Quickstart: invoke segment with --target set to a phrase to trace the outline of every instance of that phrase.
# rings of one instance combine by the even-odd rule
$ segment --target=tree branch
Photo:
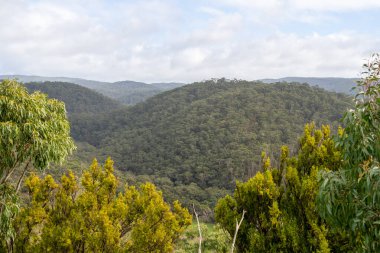
[[[5,175],[1,177],[0,184],[1,184],[5,183],[13,173],[19,165],[18,165],[20,162],[20,166],[22,164],[21,159],[22,155],[19,154],[19,152],[16,152],[15,156],[17,156],[13,165],[9,168],[8,169]],[[24,145],[24,149],[23,152],[26,152],[30,145],[29,143],[28,143]]]
[[[17,163],[16,162],[16,166],[15,164],[13,167],[7,170],[5,174],[2,178],[0,182],[0,184],[2,184],[6,183],[6,182],[10,177],[13,173],[17,167]]]
[[[193,210],[196,217],[198,230],[199,232],[199,244],[198,253],[201,253],[202,251],[202,240],[203,240],[202,236],[201,229],[198,216],[197,212],[196,212],[194,204],[193,205]]]
[[[29,159],[26,165],[23,170],[22,174],[19,179],[16,187],[16,192],[17,194],[21,186],[22,180],[26,172],[31,161],[31,159]]]
[[[244,209],[242,215],[240,222],[238,222],[237,218],[236,221],[236,227],[234,236],[231,249],[231,253],[235,252],[234,251],[235,245],[237,234],[241,224],[242,224],[242,222],[244,218],[244,216],[246,212]]]

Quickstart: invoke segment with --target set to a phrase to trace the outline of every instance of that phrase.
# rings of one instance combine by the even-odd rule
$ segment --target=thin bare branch
[[[241,217],[240,222],[238,222],[237,218],[236,221],[236,227],[234,236],[231,249],[231,253],[235,252],[234,251],[236,239],[238,231],[243,221],[244,217],[244,216],[246,212],[244,209]]]
[[[22,180],[25,175],[26,171],[27,172],[29,164],[30,164],[31,160],[32,159],[29,159],[26,165],[23,170],[22,174],[19,179],[16,187],[16,192],[17,194],[21,186]]]
[[[10,169],[6,171],[6,172],[3,176],[0,181],[0,184],[4,184],[10,177],[13,173],[17,167],[14,167]]]
[[[201,229],[198,216],[197,212],[196,212],[194,204],[193,205],[193,210],[196,217],[197,223],[199,234],[199,244],[198,253],[201,253],[202,251],[202,240],[203,240],[202,236]]]

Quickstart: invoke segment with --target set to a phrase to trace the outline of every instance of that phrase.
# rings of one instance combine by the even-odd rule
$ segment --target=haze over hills
[[[307,83],[313,86],[318,86],[327,90],[332,91],[345,93],[349,94],[353,94],[351,92],[352,87],[356,86],[356,81],[360,80],[358,79],[360,78],[347,78],[327,77],[283,77],[285,78],[273,79],[261,79],[260,81],[264,82],[265,83],[286,82],[290,82]]]
[[[52,82],[63,82],[77,84],[88,88],[96,91],[111,98],[115,99],[123,104],[132,105],[145,100],[146,99],[159,93],[167,90],[185,85],[184,83],[177,83],[173,82],[169,83],[158,83],[148,84],[141,82],[130,81],[108,82],[103,82],[78,78],[60,77],[29,76],[27,75],[0,75],[0,79],[16,79],[23,83],[34,82],[43,82],[47,81]]]
[[[23,83],[34,82],[46,82],[44,81],[53,82],[63,82],[76,84],[92,89],[96,89],[103,86],[103,85],[108,84],[107,82],[103,82],[78,78],[62,77],[48,77],[44,76],[24,75],[0,75],[0,79],[16,79],[19,81]]]
[[[15,78],[24,83],[33,82],[42,82],[46,81],[55,82],[65,82],[77,84],[94,90],[100,93],[116,100],[124,104],[133,105],[146,100],[148,98],[165,91],[183,86],[184,83],[173,82],[165,83],[166,82],[146,84],[148,83],[129,81],[105,82],[77,78],[61,77],[27,76],[29,75],[0,75],[0,80],[8,78],[12,79]],[[351,94],[351,88],[355,86],[355,81],[359,80],[355,78],[305,77],[283,77],[285,78],[273,79],[264,79],[258,80],[265,83],[286,82],[292,82],[307,83],[313,86],[317,86],[330,91],[341,92]]]

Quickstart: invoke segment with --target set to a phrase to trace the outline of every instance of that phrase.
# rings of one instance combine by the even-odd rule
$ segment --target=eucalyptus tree
[[[337,171],[326,172],[322,175],[318,198],[318,206],[321,216],[333,226],[341,230],[348,231],[351,236],[351,242],[356,252],[380,252],[380,170],[379,166],[380,158],[380,56],[375,53],[364,67],[363,77],[358,83],[356,88],[357,92],[354,99],[355,105],[354,109],[347,111],[343,119],[344,129],[340,130],[336,142],[343,155],[343,166]]]
[[[15,80],[3,80],[0,84],[0,198],[0,238],[3,242],[9,240],[12,236],[12,228],[11,221],[18,209],[17,198],[17,192],[19,191],[23,178],[28,171],[32,168],[43,170],[52,162],[62,162],[65,158],[75,147],[74,143],[70,135],[70,127],[67,117],[64,103],[54,99],[49,99],[46,95],[39,92],[35,92],[31,94],[19,83]]]

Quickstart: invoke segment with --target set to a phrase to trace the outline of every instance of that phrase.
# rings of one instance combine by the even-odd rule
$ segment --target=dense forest
[[[350,100],[346,95],[330,92],[304,84],[289,83],[265,84],[258,82],[232,81],[221,79],[192,84],[163,93],[133,107],[126,107],[101,113],[104,109],[96,109],[98,113],[82,114],[78,117],[69,115],[72,135],[77,142],[79,150],[76,154],[79,159],[97,157],[104,159],[109,155],[113,158],[118,169],[125,172],[122,176],[130,183],[152,181],[162,190],[168,200],[178,199],[188,207],[193,203],[207,214],[212,216],[212,208],[218,199],[228,193],[234,188],[236,179],[245,180],[254,175],[260,167],[260,154],[264,150],[272,154],[282,145],[286,144],[294,148],[298,137],[302,132],[304,123],[314,121],[316,125],[327,124],[336,125],[344,110],[350,106]],[[80,98],[65,102],[82,103]],[[55,97],[53,91],[50,96]],[[50,93],[45,87],[44,91]]]

